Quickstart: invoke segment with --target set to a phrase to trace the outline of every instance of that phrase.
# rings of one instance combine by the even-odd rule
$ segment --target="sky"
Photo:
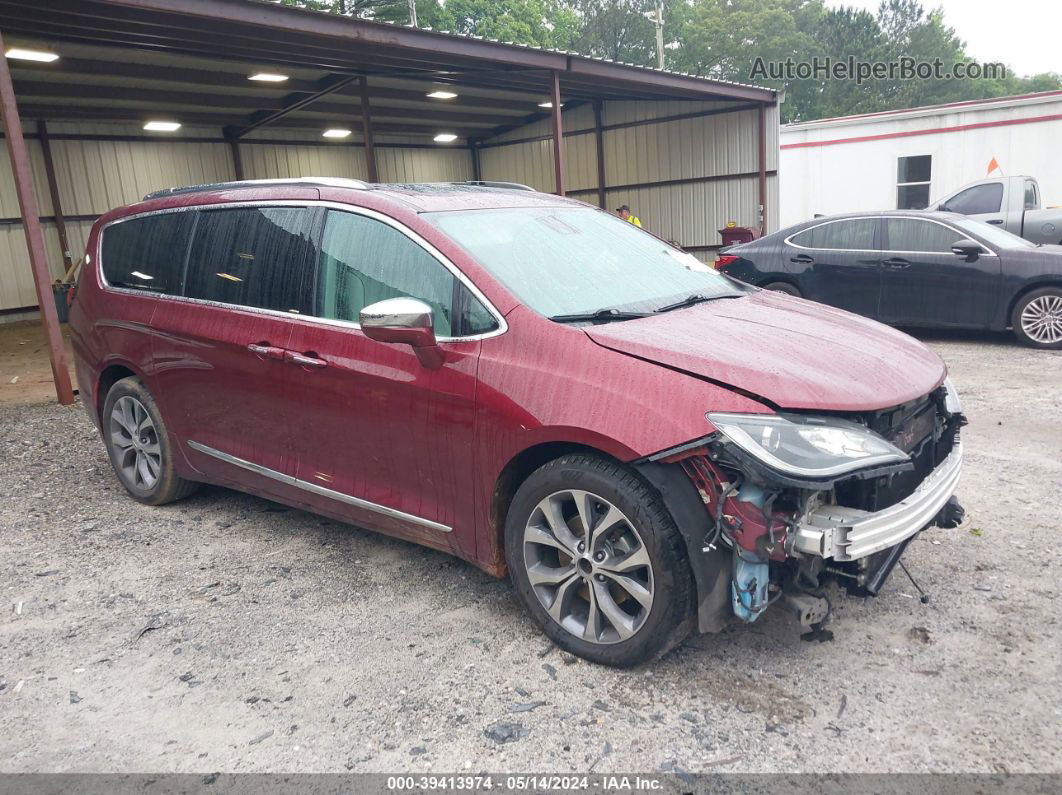
[[[966,42],[966,52],[981,62],[1004,62],[1016,75],[1025,76],[1046,72],[1062,72],[1062,48],[1059,41],[1059,31],[1062,26],[1062,3],[1056,0],[927,0],[921,0],[926,11],[939,7],[943,9],[945,23],[955,29],[959,38]],[[832,7],[845,6],[863,8],[875,14],[880,0],[827,0],[827,5]]]

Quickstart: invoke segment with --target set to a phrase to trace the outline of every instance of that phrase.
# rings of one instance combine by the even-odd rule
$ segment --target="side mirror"
[[[956,255],[964,257],[971,261],[975,260],[982,252],[982,246],[978,243],[970,239],[961,239],[952,244],[952,250]]]
[[[362,331],[369,339],[384,343],[408,344],[413,348],[420,362],[426,367],[434,370],[444,363],[444,353],[438,345],[434,332],[432,309],[423,301],[407,297],[398,297],[377,302],[363,308],[358,316]]]

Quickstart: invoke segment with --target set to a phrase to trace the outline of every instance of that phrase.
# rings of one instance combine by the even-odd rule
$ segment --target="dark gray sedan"
[[[725,274],[749,283],[838,307],[896,326],[1004,330],[1010,328],[1021,342],[1037,348],[1062,349],[1062,245],[1036,245],[996,227],[954,213],[895,211],[818,217],[751,242],[725,249],[717,266]]]

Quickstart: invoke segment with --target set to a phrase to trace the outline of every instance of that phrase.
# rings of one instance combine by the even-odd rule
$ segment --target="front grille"
[[[868,511],[877,511],[893,505],[909,496],[925,478],[951,451],[958,433],[959,420],[944,413],[942,396],[936,391],[917,400],[891,408],[867,414],[847,415],[847,418],[862,423],[913,457],[913,469],[900,473],[867,480],[855,479],[836,484],[836,504]]]

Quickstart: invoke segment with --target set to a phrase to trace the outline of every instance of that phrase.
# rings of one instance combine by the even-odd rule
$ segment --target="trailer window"
[[[931,178],[932,160],[930,155],[898,157],[897,180],[897,209],[924,209],[928,204]]]

